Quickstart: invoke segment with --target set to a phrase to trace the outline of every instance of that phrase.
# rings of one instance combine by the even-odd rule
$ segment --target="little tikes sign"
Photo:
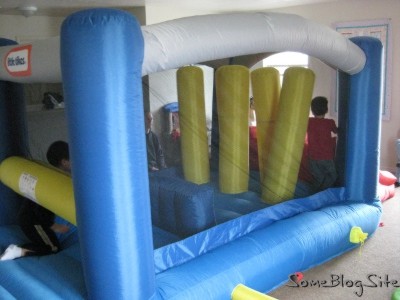
[[[4,59],[4,64],[5,68],[9,74],[16,77],[29,76],[31,75],[31,51],[32,45],[25,45],[23,46],[15,47],[8,52]]]

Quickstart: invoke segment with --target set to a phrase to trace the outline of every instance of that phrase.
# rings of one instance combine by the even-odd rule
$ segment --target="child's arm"
[[[336,134],[338,134],[338,128],[334,120],[332,118],[332,132]]]
[[[70,228],[69,227],[68,225],[55,223],[50,227],[55,233],[64,233],[68,232]]]

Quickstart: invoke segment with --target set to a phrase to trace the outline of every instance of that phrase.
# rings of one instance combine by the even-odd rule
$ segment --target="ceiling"
[[[167,6],[180,7],[187,9],[219,13],[226,12],[263,10],[293,6],[329,2],[349,1],[347,0],[0,0],[0,14],[19,15],[23,13],[18,9],[33,6],[38,9],[32,13],[36,15],[64,17],[77,10],[93,7],[102,7],[127,8],[149,6],[156,6],[163,7]]]

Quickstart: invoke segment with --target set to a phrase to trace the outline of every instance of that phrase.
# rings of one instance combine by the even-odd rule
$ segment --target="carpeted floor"
[[[360,252],[360,248],[355,249],[320,266],[314,268],[303,273],[303,282],[301,286],[297,287],[292,283],[288,282],[276,290],[267,294],[281,300],[301,299],[314,300],[328,300],[336,299],[347,300],[357,299],[380,300],[390,299],[393,292],[396,288],[400,287],[400,188],[396,188],[396,193],[395,197],[383,202],[383,212],[380,226],[372,237],[366,241]],[[322,284],[325,279],[326,283]]]

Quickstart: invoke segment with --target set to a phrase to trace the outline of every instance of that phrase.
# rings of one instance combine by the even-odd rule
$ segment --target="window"
[[[288,67],[297,66],[308,68],[308,55],[296,52],[281,52],[283,53],[274,54],[263,60],[263,67],[275,67],[279,72],[281,85],[283,80],[283,75],[285,71]]]

